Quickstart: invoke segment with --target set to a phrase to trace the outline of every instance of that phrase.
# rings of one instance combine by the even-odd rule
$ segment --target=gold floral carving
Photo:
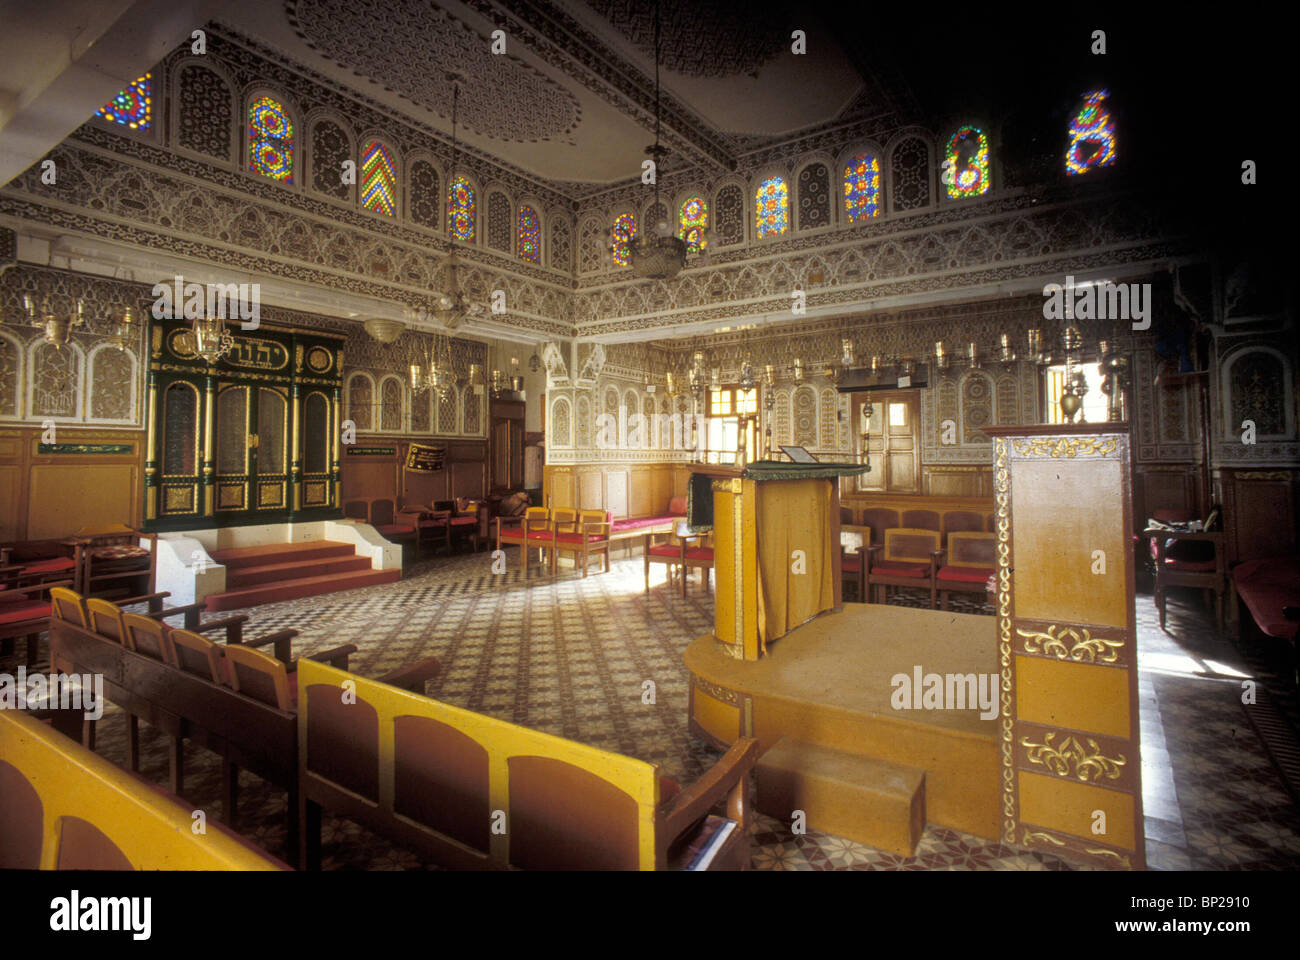
[[[1104,455],[1114,452],[1118,445],[1118,439],[1114,437],[1059,437],[1055,438],[1017,439],[1012,440],[1017,454],[1024,456],[1049,456],[1053,458],[1075,458],[1079,456]]]
[[[1027,756],[1031,763],[1044,765],[1059,777],[1073,776],[1081,782],[1095,782],[1104,778],[1114,780],[1119,778],[1122,767],[1126,765],[1126,758],[1122,755],[1113,759],[1103,755],[1097,741],[1086,737],[1087,748],[1074,735],[1067,735],[1058,747],[1054,742],[1056,736],[1055,732],[1044,735],[1042,743],[1034,743],[1026,737],[1021,737],[1020,746],[1027,748]]]
[[[1016,788],[1013,731],[1014,724],[1012,695],[1013,667],[1011,625],[1010,538],[1010,489],[1007,440],[998,437],[995,441],[994,479],[998,574],[997,579],[998,622],[999,638],[1001,731],[1003,824],[1005,842],[1014,843],[1016,822]]]
[[[1049,834],[1041,832],[1032,832],[1026,829],[1023,835],[1023,844],[1029,846],[1036,842],[1040,843],[1047,842],[1059,847],[1065,846],[1065,842],[1054,837]]]
[[[739,706],[739,695],[734,691],[709,682],[695,674],[694,679],[696,687],[709,696],[719,701],[734,705]]]
[[[1046,631],[1029,631],[1017,629],[1016,634],[1025,639],[1024,652],[1031,654],[1042,653],[1063,660],[1067,659],[1077,662],[1115,663],[1118,658],[1117,650],[1124,646],[1124,641],[1092,636],[1088,629],[1065,628],[1057,635],[1058,625],[1050,625]]]
[[[1121,855],[1114,851],[1102,848],[1085,848],[1085,853],[1096,856],[1105,857],[1114,857],[1118,863],[1127,869],[1131,867],[1131,862],[1129,857]]]

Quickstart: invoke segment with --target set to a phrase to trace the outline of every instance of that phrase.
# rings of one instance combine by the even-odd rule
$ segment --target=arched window
[[[1098,89],[1085,94],[1081,105],[1069,127],[1069,147],[1066,154],[1066,175],[1080,175],[1095,169],[1112,166],[1116,158],[1116,126],[1104,104],[1109,95],[1108,89]]]
[[[151,129],[152,117],[151,73],[146,73],[131,83],[106,104],[97,111],[96,116],[127,127],[132,130],[147,131]]]
[[[989,165],[989,143],[987,135],[981,129],[971,126],[962,126],[949,139],[945,152],[943,179],[949,199],[963,199],[979,196],[987,192],[990,186]]]
[[[679,228],[678,235],[686,244],[688,251],[698,252],[704,249],[707,244],[707,235],[709,211],[706,201],[701,196],[692,196],[683,201],[679,209]]]
[[[320,119],[312,126],[309,139],[311,146],[310,160],[312,189],[345,202],[351,200],[353,187],[343,176],[345,164],[353,156],[353,146],[348,136],[340,125],[328,119]]]
[[[846,216],[851,223],[879,216],[881,195],[880,161],[876,155],[866,153],[853,156],[845,166],[843,182],[844,208]]]
[[[477,208],[474,188],[464,176],[456,176],[449,185],[448,204],[448,231],[454,239],[470,243],[475,243]]]
[[[527,205],[520,205],[518,213],[517,236],[517,255],[521,258],[534,263],[540,263],[541,259],[540,249],[541,239],[540,219],[535,209]]]
[[[294,133],[292,123],[284,107],[270,96],[262,96],[250,105],[248,114],[249,120],[248,134],[249,140],[249,169],[268,178],[289,183],[293,183],[293,163]]]
[[[628,213],[619,214],[614,221],[612,231],[612,256],[615,266],[627,266],[630,262],[630,243],[637,235],[637,222],[635,213]]]
[[[439,190],[440,180],[438,172],[432,163],[422,159],[414,162],[410,168],[407,191],[408,214],[411,220],[423,226],[436,230],[439,225]]]
[[[361,161],[361,204],[363,208],[391,217],[395,215],[397,179],[395,163],[390,149],[379,140],[371,140],[363,150]]]
[[[762,182],[755,193],[755,236],[761,238],[770,235],[780,235],[785,233],[789,227],[788,208],[788,187],[784,177],[772,177]]]

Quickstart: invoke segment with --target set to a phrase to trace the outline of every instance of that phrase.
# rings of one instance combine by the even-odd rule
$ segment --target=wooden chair
[[[398,518],[395,514],[395,504],[392,498],[374,498],[368,504],[368,522],[384,538],[400,544],[416,544],[418,536],[418,529],[415,521],[408,517]]]
[[[842,524],[840,528],[841,546],[841,579],[843,584],[852,584],[857,592],[858,602],[867,603],[865,578],[866,562],[864,554],[871,544],[871,527],[865,526]]]
[[[172,631],[161,621],[137,613],[123,613],[121,623],[124,629],[122,641],[127,649],[161,662],[175,664],[176,658],[170,635]]]
[[[662,563],[668,566],[670,573],[675,566],[680,570],[682,578],[682,596],[687,597],[687,575],[690,569],[699,569],[701,573],[701,583],[707,592],[710,572],[714,565],[714,551],[712,545],[705,545],[706,534],[690,532],[685,521],[680,521],[669,536],[676,542],[655,542],[656,533],[645,533],[643,540],[643,550],[645,574],[645,591],[649,592],[649,572],[651,563]],[[701,541],[693,547],[692,541]]]
[[[930,530],[942,532],[943,524],[943,519],[938,511],[922,509],[903,510],[901,526],[905,528]]]
[[[287,665],[276,658],[257,650],[240,646],[226,648],[224,656],[229,669],[229,682],[232,689],[284,711],[291,711],[296,705],[297,693],[296,682],[290,685]]]
[[[946,539],[951,533],[962,532],[983,532],[985,528],[985,516],[980,513],[964,511],[948,511],[943,514],[942,531]]]
[[[882,531],[902,526],[899,521],[899,511],[887,508],[867,508],[862,511],[861,525],[869,526],[874,532],[878,541],[882,535]]]
[[[369,501],[365,499],[354,499],[343,502],[343,514],[345,518],[358,520],[369,523]]]
[[[551,510],[545,507],[528,507],[522,517],[497,517],[496,549],[500,550],[508,546],[519,546],[522,575],[526,579],[528,575],[531,548],[544,549],[551,539]]]
[[[568,529],[561,529],[563,525],[558,519],[552,524],[551,563],[552,576],[556,573],[558,554],[562,552],[573,554],[576,568],[581,557],[582,577],[587,577],[589,558],[597,554],[603,556],[602,573],[610,570],[609,554],[611,518],[606,510],[582,510],[573,522],[567,524]],[[555,510],[557,515],[563,511]]]
[[[1154,601],[1158,610],[1161,629],[1165,629],[1167,589],[1172,586],[1186,586],[1203,588],[1207,595],[1213,590],[1215,597],[1216,625],[1223,630],[1223,596],[1227,586],[1225,540],[1223,532],[1185,532],[1152,528],[1144,530],[1142,536],[1152,538],[1155,557]],[[1208,544],[1213,553],[1212,558],[1188,559],[1180,544]],[[1208,529],[1216,524],[1218,512],[1216,508],[1205,525]]]
[[[487,513],[480,501],[464,498],[458,498],[452,503],[452,513],[449,523],[453,546],[458,542],[470,541],[473,551],[477,552],[486,532],[485,522]]]
[[[174,666],[181,671],[206,679],[220,685],[229,685],[228,667],[225,662],[223,654],[224,648],[201,634],[183,629],[172,629],[169,636]]]
[[[986,594],[988,578],[996,573],[996,534],[973,531],[954,531],[948,535],[943,565],[937,570],[935,587],[939,594],[942,611],[949,610],[949,592],[966,592]]]
[[[404,506],[398,511],[395,522],[413,525],[417,531],[416,542],[416,553],[418,557],[423,554],[424,543],[441,544],[450,552],[450,511],[418,506]]]
[[[866,578],[868,588],[875,588],[876,602],[886,602],[887,588],[891,586],[921,588],[929,587],[929,607],[935,609],[935,575],[940,554],[940,535],[938,531],[913,528],[895,528],[885,530],[884,543],[870,545],[865,553],[867,559]]]
[[[82,527],[74,537],[75,552],[74,556],[77,590],[86,597],[123,590],[130,596],[153,593],[156,585],[157,534],[140,532],[121,523]],[[147,547],[139,545],[141,540],[149,542]]]

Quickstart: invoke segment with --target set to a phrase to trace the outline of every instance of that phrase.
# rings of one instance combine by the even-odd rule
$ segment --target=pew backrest
[[[208,822],[205,834],[193,833],[192,806],[130,774],[30,716],[8,710],[0,711],[0,844],[0,869],[272,870],[283,870],[289,867],[242,840],[216,822]]]
[[[298,661],[299,783],[304,799],[337,810],[416,847],[448,868],[655,869],[655,813],[660,800],[658,770],[651,764],[470,711],[313,661]]]

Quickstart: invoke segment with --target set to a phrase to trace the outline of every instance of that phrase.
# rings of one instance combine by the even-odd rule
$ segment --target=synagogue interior
[[[1115,19],[872,28],[870,9],[828,4],[594,0],[226,0],[64,0],[6,15],[0,62],[0,868],[22,870],[1293,870],[1300,867],[1300,447],[1295,299],[1268,228],[1289,207],[1260,105],[1234,103],[1189,65],[1180,35]]]

